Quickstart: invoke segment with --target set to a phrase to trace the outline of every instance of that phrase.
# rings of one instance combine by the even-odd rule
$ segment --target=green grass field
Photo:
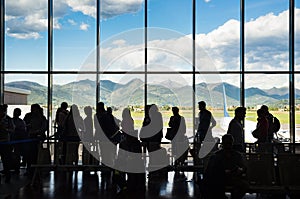
[[[288,111],[282,112],[284,111],[272,111],[274,112],[270,112],[280,120],[281,124],[285,125],[289,124],[289,113]],[[134,120],[135,128],[140,128],[142,125],[143,120],[144,116],[144,112],[140,111],[138,112],[132,111],[131,114]],[[193,115],[192,110],[184,110],[180,111],[180,114],[185,117],[187,127],[190,128],[192,127],[192,119]],[[165,127],[168,126],[169,119],[172,115],[172,111],[168,111],[161,111],[162,115],[163,115],[164,125]],[[251,111],[247,110],[246,117],[246,119],[254,122],[258,121],[256,120],[257,118],[256,111]],[[215,118],[219,118],[223,117],[223,111],[221,110],[216,110],[212,111],[212,113]],[[300,124],[300,112],[296,112],[296,124]],[[113,113],[117,118],[121,119],[121,112],[117,111]],[[230,117],[234,117],[234,111],[228,111]],[[198,109],[196,112],[196,117],[198,117]]]
[[[281,124],[288,124],[289,122],[289,112],[278,111],[274,112],[270,112],[280,120]],[[144,112],[132,112],[132,117],[134,118],[136,127],[141,127],[144,116]],[[256,122],[257,118],[256,111],[247,111],[246,118],[248,120]],[[170,118],[172,116],[172,112],[170,111],[161,111],[162,114],[164,119],[164,126],[168,126],[168,118]],[[192,118],[192,111],[190,110],[185,110],[180,112],[180,114],[186,118]],[[223,111],[212,111],[213,116],[217,118],[219,117],[223,117]],[[300,124],[300,112],[296,112],[296,124]],[[234,116],[234,111],[230,111],[228,112],[231,118],[232,117]],[[188,126],[191,126],[192,120],[190,120],[187,123]],[[198,110],[196,113],[196,118],[198,115]],[[117,118],[121,118],[117,116],[120,114],[116,114]]]

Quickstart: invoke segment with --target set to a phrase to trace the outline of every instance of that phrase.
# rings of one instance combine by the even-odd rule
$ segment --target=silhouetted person
[[[177,107],[172,107],[173,116],[171,116],[168,124],[170,128],[170,132],[174,133],[174,135],[172,135],[172,154],[175,159],[175,165],[183,165],[186,159],[187,159],[189,145],[188,147],[188,139],[185,134],[186,132],[186,127],[185,118],[179,114],[179,108]]]
[[[96,113],[94,117],[95,132],[95,136],[97,140],[99,140],[101,159],[101,163],[106,166],[111,167],[114,165],[114,162],[116,154],[117,148],[117,144],[114,140],[113,138],[115,134],[119,129],[115,122],[113,115],[108,113],[107,112],[104,107],[104,103],[102,102],[98,102],[97,105],[96,109]],[[109,181],[111,177],[111,171],[107,171],[109,172],[102,172],[102,178],[103,176],[106,181]]]
[[[146,107],[145,111],[145,117],[143,122],[143,126],[141,130],[140,136],[142,141],[146,143],[146,147],[149,153],[157,150],[160,149],[162,137],[163,137],[163,131],[162,133],[163,127],[163,121],[162,116],[158,109],[158,107],[154,104],[151,105]]]
[[[216,122],[212,115],[210,111],[206,109],[206,103],[203,101],[199,101],[198,104],[200,112],[199,113],[199,123],[197,131],[197,135],[200,139],[200,143],[202,143],[203,142],[205,138],[209,141],[214,141],[214,139],[212,135],[212,128],[216,126]]]
[[[167,173],[164,172],[164,170],[159,168],[163,165],[167,166],[169,164],[166,149],[161,147],[161,142],[163,135],[163,122],[162,115],[159,111],[157,105],[153,104],[149,106],[147,106],[145,111],[146,111],[142,129],[141,130],[140,134],[140,138],[147,150],[149,154],[149,162],[148,167],[150,172],[149,173],[149,180],[151,180],[157,177],[160,178],[162,177],[165,178]]]
[[[227,129],[227,134],[231,134],[233,136],[234,140],[233,147],[234,149],[239,151],[240,152],[245,152],[245,145],[244,134],[243,123],[245,118],[246,112],[246,108],[244,107],[239,107],[235,109],[235,115],[234,117],[229,124],[228,131]]]
[[[13,121],[15,128],[14,132],[12,135],[12,140],[20,141],[28,138],[28,135],[26,129],[26,123],[20,117],[21,113],[21,109],[19,108],[15,108],[13,112]],[[24,151],[26,150],[26,144],[22,143],[17,143],[13,145],[14,155],[15,160],[13,162],[17,165],[13,165],[14,168],[17,173],[19,173],[20,164],[21,160],[21,156],[23,157],[23,161],[21,161],[25,163],[26,166],[26,161],[25,157],[26,155]]]
[[[8,183],[10,182],[11,174],[10,172],[11,156],[12,149],[10,144],[5,144],[5,142],[9,142],[10,140],[11,133],[14,131],[14,126],[13,122],[11,118],[7,116],[7,106],[5,105],[0,105],[0,154],[2,162],[3,168],[3,172],[5,176],[5,182]]]
[[[119,127],[115,120],[115,118],[112,114],[112,112],[107,112],[104,107],[104,103],[103,102],[99,102],[97,105],[96,112],[96,120],[97,118],[96,122],[94,117],[94,123],[100,125],[96,126],[96,133],[99,134],[104,134],[109,141],[114,142],[113,137],[115,134],[119,129]],[[116,142],[115,144],[117,144]]]
[[[232,148],[234,140],[231,134],[225,134],[222,138],[222,149],[216,152],[210,157],[206,170],[205,170],[201,186],[205,199],[223,199],[227,198],[225,195],[225,186],[227,185],[232,186],[231,199],[242,199],[246,192],[249,186],[248,182],[244,179],[244,175],[246,171],[245,161],[244,160],[242,154]]]
[[[65,118],[68,116],[69,112],[68,109],[67,111],[68,106],[67,102],[62,102],[60,107],[57,110],[55,118],[55,125],[57,128],[57,132],[56,132],[58,137],[61,137],[62,133],[63,134]]]
[[[138,139],[138,131],[134,130],[134,121],[128,108],[125,108],[122,113],[121,130],[123,133],[123,137],[124,137],[120,143],[120,147],[118,155],[117,164],[122,168],[128,171],[130,169],[134,168],[138,168],[138,170],[144,169],[144,163],[142,159],[142,147],[140,142]],[[127,187],[128,191],[132,194],[133,193],[144,191],[145,185],[145,172],[138,172],[138,173],[117,171],[119,176],[118,177],[119,180],[118,183],[121,188]],[[127,175],[127,181],[125,175]]]
[[[107,113],[112,116],[114,120],[116,125],[119,127],[121,122],[121,120],[120,120],[114,116],[113,115],[113,111],[112,107],[107,107]]]
[[[78,106],[73,104],[68,115],[65,120],[64,129],[64,139],[66,140],[65,157],[65,164],[73,164],[77,165],[78,163],[78,150],[80,138],[79,137],[85,129],[83,120],[79,112]]]
[[[259,132],[256,134],[258,134],[256,143],[263,143],[267,142],[268,138],[268,130],[269,126],[268,121],[265,114],[265,111],[261,109],[258,109],[257,112],[257,117],[258,115],[257,121],[257,125],[255,131]]]
[[[194,164],[199,164],[200,159],[199,158],[199,153],[200,149],[202,146],[202,144],[204,141],[208,143],[215,142],[215,140],[213,136],[212,135],[212,127],[213,129],[216,125],[216,122],[210,111],[206,109],[206,103],[203,101],[199,101],[198,103],[199,113],[199,117],[198,115],[199,121],[197,132],[195,136],[194,143],[194,148],[190,150],[191,154],[192,155],[194,160]]]
[[[274,138],[274,135],[275,133],[277,137],[277,132],[280,128],[280,124],[279,120],[270,113],[269,110],[268,106],[264,105],[262,105],[261,108],[265,113],[265,117],[267,118],[268,122],[268,133],[267,142],[271,142]],[[276,119],[277,121],[279,123],[276,123]]]
[[[86,115],[86,116],[83,121],[84,121],[84,126],[85,128],[82,134],[82,138],[81,136],[82,141],[84,144],[82,154],[83,160],[83,164],[92,164],[93,162],[93,157],[90,153],[91,149],[93,149],[95,143],[94,142],[93,123],[92,113],[92,109],[90,106],[86,106],[85,108],[84,106],[84,112]]]
[[[39,104],[32,104],[31,107],[31,112],[27,113],[26,114],[24,118],[25,124],[26,122],[26,127],[29,138],[33,139],[30,143],[26,143],[27,147],[27,154],[26,158],[27,162],[27,171],[24,175],[32,175],[33,173],[33,169],[31,168],[31,164],[36,164],[37,162],[37,158],[40,145],[40,142],[45,140],[43,139],[47,138],[45,133],[47,129],[47,120],[45,116],[43,114],[43,110],[40,106]]]

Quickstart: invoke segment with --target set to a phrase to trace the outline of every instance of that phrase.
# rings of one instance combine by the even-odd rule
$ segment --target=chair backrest
[[[279,171],[279,175],[281,184],[287,187],[290,186],[300,186],[300,154],[278,154],[277,159],[277,163]]]
[[[273,154],[269,153],[265,153],[261,154],[257,153],[255,154],[245,154],[246,158],[247,174],[247,178],[250,184],[255,185],[266,186],[270,186],[275,184],[276,182],[274,164],[274,159]]]

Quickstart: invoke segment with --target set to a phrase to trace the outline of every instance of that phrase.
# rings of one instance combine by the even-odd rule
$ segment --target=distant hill
[[[121,84],[106,80],[100,80],[100,100],[110,106],[140,105],[144,103],[144,82],[137,78],[125,84]],[[182,85],[171,80],[167,80],[163,82],[147,85],[147,102],[160,105],[179,106],[192,106],[192,87],[188,85]],[[96,82],[88,79],[73,82],[63,85],[53,85],[53,105],[59,105],[62,101],[66,101],[71,104],[74,103],[81,106],[90,105],[95,105],[96,97]],[[196,101],[203,100],[215,107],[223,107],[223,87],[225,89],[227,104],[238,106],[240,97],[240,88],[227,83],[222,83],[208,84],[203,82],[195,85],[196,93]],[[274,87],[270,89],[261,89],[253,87],[245,89],[246,102],[247,106],[253,106],[263,104],[273,104],[279,106],[281,102],[285,103],[289,96],[288,88],[286,87],[278,88]],[[29,90],[32,92],[28,97],[28,102],[31,103],[47,104],[47,87],[34,82],[26,81],[14,81],[16,82],[5,83],[6,86]],[[296,98],[300,98],[300,90],[296,90]]]

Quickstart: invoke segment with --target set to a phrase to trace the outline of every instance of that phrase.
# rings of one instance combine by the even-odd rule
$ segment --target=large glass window
[[[3,22],[5,30],[4,51],[2,52],[4,67],[1,72],[4,77],[5,88],[1,88],[1,93],[4,93],[4,103],[8,103],[10,107],[15,106],[29,107],[33,103],[37,103],[44,107],[46,114],[48,105],[52,105],[49,120],[54,118],[54,114],[62,101],[79,105],[81,112],[88,104],[95,110],[96,101],[103,101],[107,107],[113,107],[113,114],[121,120],[121,113],[124,107],[130,107],[133,112],[136,128],[141,128],[145,104],[157,104],[163,114],[165,128],[171,113],[170,107],[178,105],[182,115],[187,119],[188,135],[193,135],[194,113],[197,118],[198,108],[197,102],[203,100],[207,102],[207,106],[216,118],[218,125],[213,129],[216,137],[225,133],[228,128],[224,126],[226,110],[227,119],[233,118],[233,110],[244,101],[247,109],[245,128],[246,132],[254,130],[256,121],[256,110],[263,104],[268,105],[271,111],[282,122],[280,133],[285,136],[290,133],[289,104],[289,88],[291,82],[295,87],[296,126],[296,141],[300,140],[298,130],[300,124],[298,114],[299,101],[300,47],[300,0],[295,0],[295,23],[294,52],[289,47],[289,0],[245,0],[245,21],[240,21],[241,8],[239,0],[225,1],[157,0],[109,1],[99,0],[99,8],[96,0],[78,2],[53,0],[53,26],[48,27],[48,0],[9,1],[5,0],[5,18]],[[295,83],[289,81],[290,53],[294,53]],[[241,22],[245,28],[245,42],[240,44]],[[49,31],[53,33],[53,47],[48,45]],[[240,55],[245,59],[244,71],[241,71]],[[48,71],[48,63],[53,63],[53,71]],[[242,90],[245,90],[245,100],[240,98]],[[53,54],[50,58],[47,50],[50,46]],[[196,45],[194,50],[193,31],[196,31],[195,39]],[[240,54],[242,46],[245,50],[244,55]],[[97,27],[97,12],[99,16],[99,27]],[[99,46],[97,46],[98,32],[100,36]],[[246,134],[246,141],[253,142]],[[193,1],[196,7],[193,14]],[[193,66],[195,62],[195,75]],[[193,21],[195,16],[195,28]],[[50,102],[48,96],[52,96]]]

